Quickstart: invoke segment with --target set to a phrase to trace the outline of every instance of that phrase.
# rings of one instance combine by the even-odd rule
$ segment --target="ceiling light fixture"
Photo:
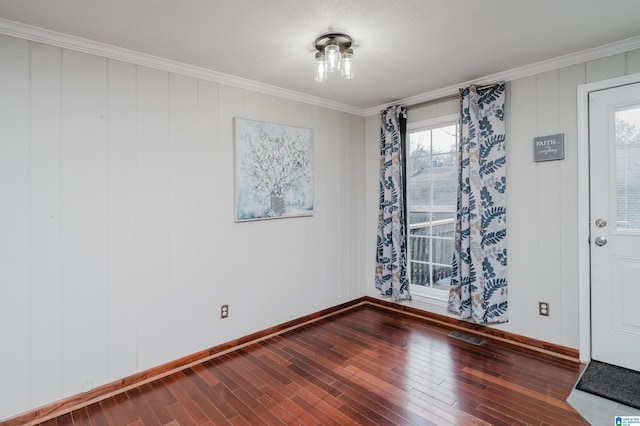
[[[315,41],[315,47],[317,51],[315,55],[316,67],[316,75],[315,80],[322,83],[328,79],[328,73],[340,70],[342,79],[352,79],[354,76],[352,61],[353,57],[353,49],[351,48],[353,41],[351,37],[345,34],[337,33],[331,33],[318,37]]]

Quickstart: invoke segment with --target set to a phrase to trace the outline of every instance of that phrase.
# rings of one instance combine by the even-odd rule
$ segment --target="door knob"
[[[607,221],[601,218],[597,218],[599,219],[596,219],[595,224],[597,227],[605,227],[607,225]]]
[[[595,238],[595,244],[598,246],[604,246],[606,243],[607,245],[607,240],[605,237],[599,236]]]

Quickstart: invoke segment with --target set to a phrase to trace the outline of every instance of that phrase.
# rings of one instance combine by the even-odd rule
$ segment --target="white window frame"
[[[405,169],[407,181],[411,178],[408,175],[408,168],[410,151],[409,134],[415,132],[424,131],[451,125],[459,125],[459,114],[452,114],[411,123],[407,123],[407,141],[405,149],[406,166]],[[436,289],[419,285],[410,284],[412,296],[428,299],[433,302],[441,306],[446,306],[448,299],[448,291]],[[446,208],[437,206],[431,212],[446,211],[450,211],[450,205]],[[409,223],[407,223],[406,247],[409,249],[409,240],[410,236],[409,227]],[[407,200],[409,199],[408,188],[407,189]],[[457,206],[453,205],[453,212]],[[408,203],[405,207],[409,210]],[[410,271],[407,271],[410,279]],[[407,255],[407,261],[409,260]]]

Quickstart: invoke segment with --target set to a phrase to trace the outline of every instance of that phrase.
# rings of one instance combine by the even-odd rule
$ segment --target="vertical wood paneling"
[[[293,242],[299,234],[301,226],[308,226],[309,220],[305,217],[288,220],[280,220],[274,221],[270,235],[273,241],[272,247],[278,251],[270,256],[270,274],[282,277],[274,283],[274,287],[265,299],[271,302],[263,307],[266,322],[274,325],[284,322],[287,318],[291,318],[293,314],[293,293],[296,287],[292,284],[297,271],[300,266],[295,262],[290,262],[290,259],[308,256],[308,251],[304,247],[302,252],[295,252]],[[294,121],[297,106],[295,102],[275,97],[269,95],[267,103],[263,105],[268,121],[279,122],[288,126],[303,127],[302,123]],[[308,247],[311,242],[307,240],[304,245]],[[275,311],[274,306],[278,307]]]
[[[198,148],[197,140],[198,124],[198,103],[197,80],[172,73],[169,77],[169,254],[169,296],[171,301],[169,313],[170,320],[169,325],[171,356],[175,358],[198,351],[195,325],[197,316],[193,308],[195,300],[200,296],[195,292],[197,285],[197,260],[198,206],[198,172],[197,168]]]
[[[339,144],[339,113],[323,109],[321,113],[321,120],[324,124],[319,131],[320,135],[317,148],[314,154],[318,157],[317,168],[322,171],[315,181],[318,186],[318,195],[323,202],[317,209],[319,222],[316,230],[320,234],[314,235],[313,240],[318,243],[314,245],[315,257],[322,260],[314,265],[314,282],[312,291],[313,303],[312,309],[316,310],[335,299],[336,286],[342,278],[340,276],[340,235],[339,218],[342,213],[340,203],[340,174],[342,162],[342,148]]]
[[[0,131],[0,353],[2,373],[0,377],[0,416],[28,408],[30,392],[29,350],[31,294],[30,282],[29,243],[30,224],[29,217],[30,200],[29,185],[29,87],[28,83],[29,67],[29,43],[0,35]]]
[[[168,273],[169,269],[169,141],[168,120],[169,116],[168,81],[168,73],[141,67],[137,69],[137,106],[136,181],[137,185],[136,202],[136,281],[138,314],[137,319],[138,370],[146,369],[166,361],[166,354],[171,353],[169,336],[167,332],[170,328],[170,319],[167,313],[171,311]]]
[[[508,220],[509,227],[508,232],[511,249],[509,256],[509,266],[511,273],[509,288],[510,318],[509,327],[517,327],[525,335],[535,335],[539,332],[534,318],[537,313],[537,303],[539,292],[537,284],[539,273],[544,267],[540,262],[537,244],[540,225],[536,218],[540,204],[538,186],[538,169],[532,158],[532,139],[537,131],[537,82],[535,76],[511,82],[508,111],[510,135],[508,134],[509,141],[508,176],[509,193]]]
[[[315,184],[320,171],[313,165],[314,197],[314,216],[305,218],[295,224],[295,228],[290,236],[289,247],[292,256],[298,253],[304,253],[304,256],[299,256],[299,260],[292,272],[288,285],[283,289],[287,294],[288,313],[293,317],[303,316],[305,311],[303,307],[307,305],[311,297],[312,273],[314,260],[312,256],[312,248],[315,242],[312,236],[314,224],[316,223],[315,212],[319,205]],[[314,163],[319,147],[319,141],[317,131],[321,124],[312,119],[315,109],[319,111],[320,107],[308,105],[300,105],[290,101],[291,107],[291,119],[294,125],[311,129],[313,148],[312,154]],[[307,284],[301,287],[300,283]]]
[[[136,123],[136,65],[110,60],[108,64],[108,191],[107,223],[108,231],[107,251],[108,261],[108,345],[109,355],[108,372],[109,380],[127,376],[136,371],[137,336],[136,258]]]
[[[281,219],[256,222],[251,224],[240,224],[237,228],[237,242],[243,247],[253,247],[252,253],[261,253],[257,257],[250,255],[243,255],[243,283],[252,293],[259,292],[258,286],[264,276],[273,276],[280,271],[279,279],[271,283],[269,290],[260,298],[249,298],[236,302],[237,309],[241,309],[240,315],[247,315],[251,313],[260,322],[268,324],[277,324],[277,318],[287,314],[288,308],[285,303],[283,291],[291,276],[291,268],[280,269],[281,263],[290,257],[288,242],[291,237],[285,229],[290,225]],[[285,125],[291,125],[289,117],[290,110],[283,110],[286,113],[279,117],[276,113],[278,108],[283,108],[275,97],[267,95],[245,91],[245,115],[251,119]],[[259,241],[255,241],[256,232],[262,234],[266,239]],[[246,324],[246,331],[253,331],[253,324]],[[244,271],[250,262],[254,270]]]
[[[574,302],[578,299],[578,289],[576,275],[578,268],[578,256],[576,246],[584,236],[579,236],[577,223],[578,205],[578,194],[576,190],[578,186],[577,133],[577,120],[576,87],[585,82],[585,67],[583,63],[559,70],[560,128],[565,135],[565,158],[561,165],[563,185],[559,188],[561,204],[560,214],[561,230],[563,236],[559,252],[563,254],[560,280],[561,308],[558,313],[561,318],[559,327],[562,331],[559,341],[566,346],[575,348],[579,346],[579,336],[576,332],[579,326],[578,310],[579,304]],[[565,283],[577,283],[572,285]]]
[[[245,91],[237,88],[220,85],[218,91],[218,141],[215,162],[211,165],[219,171],[214,194],[217,212],[216,217],[216,244],[214,258],[217,268],[212,286],[216,287],[216,299],[212,301],[216,314],[216,338],[220,343],[232,339],[236,330],[246,329],[246,323],[250,322],[249,317],[242,321],[241,306],[245,305],[244,300],[249,297],[263,297],[269,289],[269,283],[262,281],[262,291],[254,295],[243,279],[242,274],[253,266],[246,261],[257,256],[253,253],[259,253],[255,246],[240,245],[236,240],[236,232],[239,227],[246,226],[254,227],[254,224],[234,224],[235,213],[234,206],[233,117],[244,117]],[[230,304],[230,316],[224,320],[219,320],[219,306],[223,304]]]
[[[212,346],[217,343],[216,338],[218,334],[216,329],[219,325],[219,313],[217,309],[220,303],[217,297],[221,269],[225,265],[218,253],[221,241],[218,231],[224,215],[219,207],[221,202],[218,191],[221,172],[217,165],[220,140],[218,136],[218,86],[213,83],[198,81],[198,112],[197,157],[196,162],[198,189],[198,210],[197,261],[196,304],[197,320],[198,346],[203,348]]]
[[[627,53],[627,74],[631,74],[640,73],[640,49],[638,49]]]
[[[359,171],[358,176],[358,186],[356,190],[359,200],[357,204],[357,223],[358,233],[356,237],[358,241],[366,243],[360,247],[357,254],[358,258],[358,265],[356,285],[353,291],[359,294],[367,294],[367,289],[373,285],[368,279],[369,275],[367,271],[368,260],[373,256],[368,253],[373,253],[375,245],[367,245],[368,226],[367,201],[368,201],[367,192],[368,183],[365,174],[366,168],[366,158],[367,148],[365,126],[359,118],[352,118],[354,128],[357,128],[357,139],[359,143],[358,154],[358,158],[359,162],[358,167]]]
[[[627,57],[625,53],[621,53],[619,54],[586,62],[586,83],[617,77],[625,74],[627,66]]]
[[[333,214],[327,215],[328,223],[326,238],[323,245],[334,248],[328,251],[328,265],[334,265],[336,274],[333,278],[330,270],[325,272],[325,288],[323,304],[318,306],[329,306],[337,304],[341,296],[340,284],[344,282],[345,276],[345,246],[343,237],[345,230],[342,225],[342,220],[345,216],[346,195],[344,190],[347,185],[345,178],[346,154],[345,148],[346,136],[343,130],[346,121],[344,115],[333,112],[331,117],[334,123],[329,149],[323,152],[327,168],[325,172],[328,176],[327,182],[329,190],[329,196],[332,202],[331,209]]]
[[[283,290],[288,293],[287,300],[290,315],[297,317],[303,316],[305,311],[303,307],[308,305],[311,298],[312,271],[314,260],[311,254],[314,241],[312,237],[314,224],[316,220],[314,216],[296,222],[296,226],[290,237],[290,247],[291,253],[304,253],[304,256],[299,256],[299,261],[292,270],[290,281]],[[297,123],[298,126],[311,129],[313,141],[313,154],[315,158],[319,144],[317,129],[322,124],[315,122],[312,118],[315,112],[319,107],[308,105],[298,105],[292,103],[293,108],[291,117],[292,123]],[[314,193],[314,209],[318,208],[318,195]],[[314,167],[314,183],[320,170]],[[305,283],[308,285],[299,285]]]
[[[61,49],[33,42],[31,49],[31,83],[30,104],[31,138],[30,183],[31,209],[30,213],[31,227],[31,330],[31,404],[37,406],[56,400],[62,395],[61,382],[61,297],[60,290],[62,285],[61,266],[62,261],[61,244],[61,128],[62,80],[61,69],[62,53]]]
[[[330,201],[326,197],[326,174],[319,171],[325,170],[325,161],[323,153],[327,149],[327,143],[330,139],[330,135],[327,129],[329,125],[328,111],[316,107],[314,111],[314,118],[316,123],[325,123],[325,125],[320,125],[314,129],[314,214],[311,238],[314,243],[311,248],[311,256],[314,260],[311,266],[311,285],[309,291],[309,299],[304,300],[300,303],[312,312],[322,301],[326,283],[323,269],[320,265],[327,264],[327,254],[323,247],[326,228],[326,216],[331,211]],[[335,269],[331,267],[329,272],[330,276]]]
[[[339,197],[337,200],[337,205],[340,210],[339,219],[336,229],[336,241],[339,241],[335,251],[337,264],[336,265],[338,273],[334,285],[338,286],[328,293],[329,298],[326,303],[333,305],[338,304],[341,299],[345,301],[349,290],[340,284],[348,277],[348,272],[346,267],[345,256],[349,249],[348,240],[349,231],[348,227],[349,207],[349,191],[348,168],[349,156],[347,118],[344,114],[336,118],[339,123],[337,127],[338,131],[336,154],[333,159],[337,167],[337,175],[341,184],[335,188],[338,190]]]
[[[352,300],[364,293],[356,286],[348,286],[347,282],[356,283],[360,282],[360,274],[363,267],[361,263],[363,252],[358,245],[364,235],[361,233],[363,213],[360,207],[364,204],[363,191],[363,182],[361,178],[364,159],[360,134],[361,121],[352,116],[347,118],[347,135],[346,146],[347,152],[346,171],[348,184],[347,203],[348,209],[344,221],[346,228],[346,235],[347,240],[346,248],[347,260],[358,267],[348,267],[344,278],[346,282],[342,286],[344,290],[343,300]]]
[[[271,274],[270,254],[280,249],[272,246],[266,240],[254,241],[252,237],[257,232],[261,233],[265,230],[272,228],[269,224],[254,222],[235,227],[233,240],[239,247],[243,247],[238,254],[238,260],[241,264],[238,269],[236,284],[249,292],[253,292],[255,284],[260,281],[260,277]],[[251,312],[257,323],[266,321],[265,311],[271,302],[272,293],[267,293],[264,298],[256,298],[234,299],[231,303],[229,300],[221,303],[230,303],[230,308],[233,312],[230,318],[234,320],[238,316],[244,316]],[[230,118],[232,126],[236,117],[252,120],[269,121],[264,115],[269,109],[264,103],[265,95],[256,92],[242,91],[242,112]],[[226,141],[233,153],[231,158],[235,161],[235,133],[232,132],[232,138]],[[235,204],[235,180],[233,180],[234,190],[232,199]],[[253,253],[265,253],[264,255],[254,258]],[[231,220],[235,220],[235,208]],[[273,293],[277,293],[277,289],[271,289]],[[273,244],[281,242],[281,238]],[[248,265],[251,258],[251,267]],[[251,327],[248,323],[244,325]]]
[[[106,221],[107,203],[107,147],[106,143],[107,101],[107,59],[71,51],[64,51],[62,67],[63,90],[62,117],[63,146],[62,151],[62,210],[63,292],[62,296],[63,328],[63,389],[66,395],[79,392],[95,383],[104,383],[107,378],[107,285],[106,281],[107,237]]]
[[[538,260],[538,282],[545,285],[538,285],[538,300],[547,302],[552,306],[561,306],[561,271],[563,255],[560,249],[564,236],[561,225],[561,194],[559,190],[563,185],[561,170],[564,160],[536,163],[537,175],[537,197],[538,201],[536,219],[539,223],[540,232],[545,234],[548,242],[554,241],[549,245],[543,241],[537,240]],[[534,137],[561,133],[560,122],[558,72],[556,70],[537,75],[536,96],[537,110],[536,115],[538,123],[535,134],[531,135],[529,145]],[[555,315],[547,317],[538,316],[539,327],[545,330],[548,339],[552,341],[560,341],[562,315]],[[538,304],[529,302],[534,309]]]
[[[340,225],[339,237],[341,240],[340,263],[340,274],[335,295],[337,300],[336,304],[343,300],[349,300],[350,289],[344,283],[350,279],[350,262],[355,263],[355,259],[349,259],[349,253],[353,251],[351,235],[353,223],[350,219],[355,217],[352,210],[352,204],[358,200],[352,190],[354,187],[354,180],[351,173],[350,166],[357,164],[353,156],[353,152],[357,147],[357,143],[352,143],[349,125],[349,116],[344,115],[340,117],[340,131],[341,135],[340,139],[341,159],[341,197],[340,202],[342,211]]]
[[[313,264],[313,279],[311,305],[312,310],[323,304],[327,285],[325,274],[332,277],[336,270],[335,265],[328,271],[320,265],[330,265],[331,252],[322,248],[333,242],[328,236],[330,230],[329,217],[334,207],[332,199],[330,176],[332,172],[319,174],[314,182],[314,191],[323,202],[321,205],[317,205],[314,210],[315,215],[313,241],[320,242],[312,248],[313,256],[318,262]],[[329,128],[334,128],[329,122],[330,112],[323,110],[319,110],[319,121],[327,123],[318,130],[318,140],[317,147],[314,153],[314,162],[317,170],[334,170],[329,160],[327,160],[324,154],[327,150],[331,150],[331,142],[336,140]]]
[[[365,126],[364,130],[365,134],[364,155],[365,165],[364,175],[365,187],[365,199],[364,210],[367,214],[364,216],[365,234],[365,244],[363,250],[365,254],[364,272],[366,291],[368,295],[375,297],[380,297],[380,292],[375,287],[375,259],[377,240],[378,212],[379,212],[379,168],[380,149],[379,145],[380,125],[380,119],[378,115],[365,117]],[[408,120],[412,116],[408,115]]]

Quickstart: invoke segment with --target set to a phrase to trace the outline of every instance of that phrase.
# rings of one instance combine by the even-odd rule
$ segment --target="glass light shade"
[[[327,44],[324,51],[327,65],[327,70],[330,72],[336,71],[340,66],[340,50],[338,44]]]
[[[346,49],[342,54],[343,61],[342,66],[342,71],[341,75],[342,79],[352,79],[354,76],[353,65],[352,61],[353,57],[353,53],[352,49]]]
[[[315,81],[319,82],[323,82],[327,80],[327,69],[326,64],[325,57],[322,53],[318,52],[316,55],[316,72]]]

